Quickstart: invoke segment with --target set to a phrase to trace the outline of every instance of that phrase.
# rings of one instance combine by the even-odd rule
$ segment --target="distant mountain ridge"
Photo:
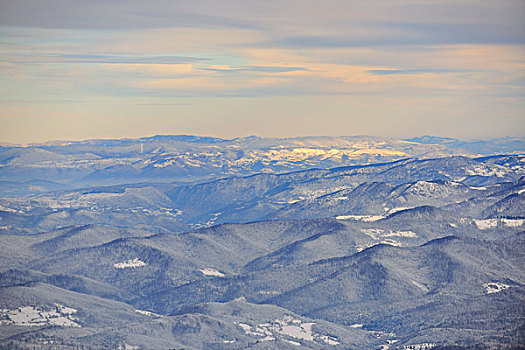
[[[424,136],[406,139],[406,141],[414,142],[423,144],[434,145],[445,145],[448,147],[481,154],[497,153],[501,154],[516,153],[523,153],[525,149],[525,138],[521,137],[507,137],[495,138],[488,140],[482,140],[464,141],[452,138],[428,136]]]
[[[337,167],[380,163],[415,157],[422,159],[450,156],[485,156],[503,153],[525,153],[524,139],[507,138],[473,142],[464,142],[460,140],[425,137],[406,140],[371,136],[331,137],[263,138],[254,136],[230,139],[184,135],[158,135],[144,138],[73,141],[57,141],[19,146],[0,147],[0,181],[10,181],[9,185],[0,183],[0,196],[16,196],[46,192],[36,187],[30,187],[24,184],[30,181],[47,181],[63,183],[67,187],[77,188],[85,186],[106,185],[145,182],[207,181],[223,177],[242,176],[259,173],[279,173],[317,168],[324,169]]]
[[[508,155],[477,158],[451,157],[421,160],[407,159],[386,163],[324,169],[315,169],[279,174],[262,174],[229,177],[211,181],[187,184],[179,183],[144,183],[54,191],[26,198],[0,199],[0,232],[17,232],[18,234],[53,230],[65,225],[101,224],[149,230],[153,232],[179,232],[221,223],[265,220],[332,217],[350,215],[383,217],[400,210],[425,205],[450,206],[476,219],[490,218],[497,213],[501,216],[519,216],[523,185],[525,155]]]

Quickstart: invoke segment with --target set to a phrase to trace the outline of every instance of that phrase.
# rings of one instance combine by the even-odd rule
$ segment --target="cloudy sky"
[[[246,136],[355,135],[363,134],[400,137],[428,134],[469,139],[505,136],[525,136],[525,0],[358,0],[203,0],[155,0],[145,1],[123,0],[0,0],[0,142],[32,142],[56,139],[131,137],[159,134],[193,134],[226,137]]]

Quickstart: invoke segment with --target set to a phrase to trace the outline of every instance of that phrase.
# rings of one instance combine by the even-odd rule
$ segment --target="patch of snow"
[[[24,213],[24,211],[11,208],[3,206],[4,205],[0,205],[0,211],[16,213]]]
[[[251,326],[243,323],[238,323],[238,326],[242,328],[245,332],[245,333],[251,330]]]
[[[382,244],[400,247],[405,246],[407,245],[392,239],[384,239],[379,241],[366,244],[360,244],[355,247],[357,252],[360,252],[366,249],[377,245]]]
[[[59,313],[69,315],[76,313],[77,313],[78,310],[73,308],[67,307],[59,304],[55,304],[56,307]]]
[[[336,220],[347,220],[352,219],[357,220],[359,219],[357,218],[362,216],[350,215],[340,215],[335,217]]]
[[[271,336],[267,336],[261,339],[258,340],[262,341],[274,341],[275,339],[275,338]]]
[[[146,263],[138,258],[134,258],[123,262],[116,263],[115,262],[114,267],[120,269],[129,268],[133,268],[145,266],[147,265]]]
[[[285,325],[281,327],[280,333],[294,338],[301,339],[309,341],[313,341],[314,339],[311,328],[314,323],[303,323],[305,324],[295,325]]]
[[[384,230],[380,229],[376,229],[372,228],[373,229],[361,229],[361,232],[375,240],[379,240],[379,236],[380,236],[383,234]]]
[[[373,239],[378,240],[382,238],[391,237],[417,238],[418,236],[415,232],[407,230],[408,231],[389,231],[385,233],[385,231],[381,229],[376,229],[373,228],[369,229],[361,229],[361,232],[367,235]],[[389,240],[384,240],[387,241]],[[383,243],[385,242],[380,242]]]
[[[7,324],[12,324],[22,326],[47,326],[52,325],[66,327],[76,327],[80,328],[81,326],[77,323],[78,319],[73,316],[78,311],[75,309],[63,306],[56,303],[54,307],[45,307],[25,306],[10,310],[0,310],[0,325]]]
[[[278,319],[269,323],[262,323],[256,326],[251,326],[244,323],[237,323],[238,326],[242,328],[245,334],[264,338],[258,340],[274,340],[279,336],[284,336],[306,341],[316,341],[331,345],[339,345],[337,338],[331,336],[318,334],[312,331],[312,326],[316,323],[304,322],[299,319],[294,319],[293,317],[286,315],[283,320]],[[279,338],[286,341],[290,341],[291,339]]]
[[[351,327],[349,328],[361,328],[365,325],[361,324],[353,324],[349,326]]]
[[[322,335],[318,337],[326,343],[330,345],[339,345],[340,343],[340,342],[336,340],[336,338],[329,336]]]
[[[501,221],[505,226],[512,227],[518,227],[524,224],[525,222],[525,220],[523,219],[506,219],[502,218]]]
[[[354,220],[368,222],[372,222],[380,220],[385,218],[385,216],[379,215],[341,215],[334,217],[338,220]]]
[[[135,312],[136,312],[143,315],[153,317],[163,317],[162,315],[154,313],[149,311],[141,310],[136,309]]]
[[[137,350],[141,348],[138,346],[134,346],[129,344],[123,343],[125,344],[118,344],[120,345],[116,348],[119,350]]]
[[[201,269],[202,274],[208,276],[225,277],[225,274],[222,273],[215,269],[209,268],[204,268],[206,269]]]
[[[517,227],[521,226],[525,223],[525,219],[507,219],[504,218],[500,219],[488,219],[480,220],[474,219],[474,221],[479,230],[483,230],[492,228],[497,227],[498,223],[502,223],[504,226],[511,227]]]
[[[422,284],[412,280],[412,282],[415,286],[419,288],[425,292],[428,292],[429,290],[429,288]]]
[[[191,224],[190,226],[194,229],[205,228],[210,227],[214,225],[217,219],[222,213],[220,212],[216,213],[213,213],[208,221],[204,221],[196,224]]]
[[[361,149],[354,152],[354,154],[362,155],[363,154],[373,155],[390,156],[404,156],[408,155],[404,152],[392,150],[384,149],[371,148],[369,149]]]
[[[284,339],[283,340],[293,345],[297,346],[301,346],[301,343],[295,341]]]
[[[383,344],[381,347],[381,350],[386,350],[390,349],[391,346],[396,343],[399,342],[399,339],[389,339],[388,341],[387,339],[387,344]],[[378,332],[382,334],[384,333],[380,332]]]
[[[362,244],[356,245],[356,251],[359,252],[360,252],[366,249],[374,246],[378,244],[380,244],[376,242],[372,242],[374,243],[364,244]]]
[[[495,165],[491,167],[487,165],[480,165],[478,166],[473,166],[472,169],[466,169],[467,176],[468,175],[475,176],[482,176],[491,177],[489,176],[503,177],[508,173],[507,169],[501,166]]]
[[[289,199],[289,200],[281,202],[276,202],[279,204],[292,204],[302,201],[299,199]]]
[[[419,236],[414,232],[409,230],[407,231],[390,231],[390,232],[383,235],[383,237],[403,237],[412,238],[416,238]]]
[[[381,241],[380,240],[380,244],[385,244],[393,246],[400,247],[404,246],[406,245],[398,241],[391,239],[385,239]]]
[[[420,344],[415,344],[407,345],[403,346],[403,350],[427,350],[435,348],[438,345],[435,343],[422,343]]]
[[[168,216],[175,217],[180,215],[183,214],[183,211],[175,208],[166,208],[162,207],[158,209],[160,209],[160,213],[161,215],[163,211],[163,214]],[[153,214],[157,214],[155,211]]]
[[[367,222],[372,222],[380,220],[385,218],[385,216],[379,215],[371,215],[363,218],[362,221]]]
[[[474,219],[474,221],[479,230],[483,230],[492,228],[497,226],[498,222],[498,220],[496,219],[492,219],[478,220]]]
[[[259,337],[263,337],[264,338],[258,340],[266,341],[270,341],[275,339],[272,337],[272,332],[263,327],[259,326],[253,327],[247,324],[243,323],[238,323],[237,325],[242,328],[245,334]]]
[[[258,294],[265,295],[278,295],[279,293],[278,291],[274,291],[270,290],[269,291],[263,290],[262,291],[258,291]]]
[[[118,344],[120,345],[116,348],[119,350],[136,350],[141,349],[137,346],[135,346],[124,343],[125,344]]]
[[[236,342],[236,340],[223,340],[223,343],[227,344],[231,344]]]
[[[388,215],[390,215],[397,212],[410,209],[412,209],[415,207],[395,207],[397,208],[393,208],[388,211]]]
[[[518,191],[517,194],[521,194],[525,193],[525,189],[522,189]]]
[[[502,283],[496,282],[492,282],[482,285],[484,286],[486,290],[486,294],[498,293],[510,287],[511,286]]]

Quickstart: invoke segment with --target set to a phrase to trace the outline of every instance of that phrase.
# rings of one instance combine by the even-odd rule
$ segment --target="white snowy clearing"
[[[502,218],[504,219],[500,219],[502,223],[506,226],[511,227],[518,227],[524,224],[525,222],[525,220],[523,219],[508,219]]]
[[[390,208],[385,208],[385,211],[387,211],[387,214],[390,215],[400,211],[411,209],[415,208],[413,207],[394,207],[396,208],[388,209]]]
[[[269,290],[260,290],[262,291],[258,291],[257,293],[263,295],[276,295],[280,294],[279,291]]]
[[[323,342],[330,345],[338,345],[339,341],[335,338],[331,336],[318,334],[312,331],[312,326],[316,323],[306,323],[299,319],[295,319],[287,314],[282,321],[278,319],[270,323],[263,323],[256,326],[251,326],[244,323],[237,323],[237,325],[243,329],[246,334],[259,337],[261,341],[269,341],[274,340],[279,336],[287,336],[299,340]],[[293,340],[294,345],[300,346],[301,344]],[[293,342],[289,339],[283,338],[284,341]]]
[[[392,239],[383,239],[383,240],[376,242],[369,243],[365,244],[359,244],[355,246],[357,252],[360,252],[366,249],[374,246],[380,244],[384,244],[399,247],[406,246],[408,245],[394,240]]]
[[[382,237],[399,237],[412,238],[416,238],[419,236],[414,232],[409,230],[407,231],[389,231],[389,232],[382,235]]]
[[[361,232],[379,242],[368,243],[364,244],[356,245],[356,249],[358,252],[373,246],[377,244],[386,244],[394,246],[405,246],[406,244],[400,242],[390,238],[391,237],[416,238],[418,237],[417,233],[408,230],[406,231],[387,231],[380,229],[371,228],[369,229],[361,229]]]
[[[474,221],[479,230],[483,230],[493,228],[498,226],[498,224],[501,224],[508,227],[518,227],[524,224],[525,220],[523,219],[507,219],[503,218],[501,219],[488,219],[480,220],[474,219]]]
[[[470,169],[466,169],[466,174],[470,176],[480,176],[491,177],[489,176],[503,177],[508,173],[508,169],[504,167],[497,165],[491,165],[493,166],[485,165],[481,165],[481,164],[476,166],[476,165],[471,167]]]
[[[222,273],[215,269],[210,268],[206,268],[200,270],[202,274],[208,276],[225,277],[225,274]]]
[[[336,217],[337,220],[354,220],[368,222],[372,222],[380,220],[385,218],[385,216],[379,215],[341,215]]]
[[[163,315],[158,314],[148,311],[136,309],[135,312],[136,312],[143,315],[153,317],[163,317]]]
[[[482,285],[484,286],[486,290],[486,294],[488,294],[500,292],[510,287],[511,286],[501,283],[496,282],[493,282]]]
[[[120,269],[129,268],[133,268],[145,266],[147,265],[146,263],[138,258],[134,258],[129,260],[117,263],[114,264],[114,267]]]
[[[392,340],[387,340],[387,344],[381,345],[381,350],[386,350],[390,349],[391,346],[397,342],[399,342],[399,340],[397,339],[390,339]]]
[[[412,284],[424,291],[425,293],[429,291],[429,288],[422,284],[413,280],[412,279]]]
[[[25,306],[10,310],[8,309],[0,309],[0,325],[7,325],[12,324],[20,326],[47,326],[52,325],[66,327],[82,327],[75,321],[79,320],[73,316],[78,310],[58,304],[53,305],[55,306],[46,307]]]
[[[427,350],[432,349],[438,345],[434,343],[420,343],[422,344],[417,344],[407,345],[403,346],[403,350]]]
[[[285,341],[295,346],[301,346],[301,343],[295,341],[289,340],[284,339],[284,341]]]
[[[189,225],[194,229],[205,228],[206,228],[214,225],[219,216],[223,213],[219,212],[217,213],[213,213],[208,221],[204,221],[194,224]]]

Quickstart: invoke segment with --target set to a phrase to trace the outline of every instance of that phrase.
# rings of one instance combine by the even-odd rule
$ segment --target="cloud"
[[[330,35],[288,36],[272,41],[259,43],[260,46],[273,47],[304,48],[337,48],[370,47],[412,46],[425,45],[485,44],[496,44],[501,45],[506,44],[521,45],[525,44],[525,29],[516,24],[501,27],[485,24],[476,25],[441,23],[377,23],[375,26],[376,30],[364,35],[353,35],[351,29],[345,32],[345,35],[337,34]]]
[[[187,4],[181,1],[161,0],[154,0],[146,2],[138,0],[120,1],[107,1],[95,0],[91,1],[73,0],[51,0],[43,2],[38,0],[7,0],[0,3],[0,22],[3,26],[57,29],[96,30],[121,30],[155,28],[182,28],[186,27],[211,28],[231,27],[236,28],[256,28],[255,22],[247,21],[226,14],[221,16],[211,11],[207,11],[205,1],[203,7]]]
[[[343,0],[302,0],[299,7],[295,0],[267,1],[252,1],[232,0],[221,2],[206,0],[183,1],[163,0],[94,1],[71,0],[5,0],[0,3],[0,25],[6,27],[19,27],[86,30],[136,30],[169,28],[232,29],[257,31],[268,36],[267,45],[294,47],[341,47],[391,45],[456,44],[474,43],[479,44],[525,44],[525,2],[521,0],[487,0],[483,1],[375,0],[365,1]]]
[[[477,72],[473,70],[449,69],[376,69],[372,70],[368,70],[367,72],[374,75],[390,75],[399,74],[403,75],[410,74],[439,74],[458,73],[462,73]]]
[[[9,61],[12,63],[28,63],[32,64],[37,63],[86,63],[109,64],[150,64],[175,65],[201,62],[209,60],[209,58],[182,56],[145,56],[137,55],[133,56],[129,55],[110,55],[88,54],[73,54],[64,53],[60,54],[38,54],[29,56],[21,56],[22,60],[16,61]]]
[[[225,73],[232,72],[246,72],[269,73],[283,73],[290,72],[305,71],[309,69],[302,67],[275,66],[249,66],[237,67],[215,66],[208,67],[202,68],[200,70]]]

